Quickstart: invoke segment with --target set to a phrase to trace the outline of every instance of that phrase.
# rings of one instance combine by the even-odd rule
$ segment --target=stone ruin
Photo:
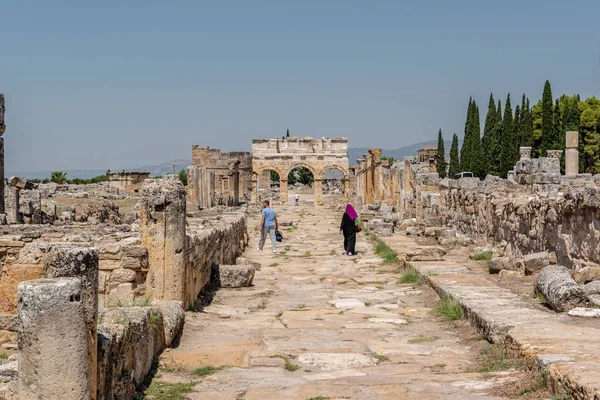
[[[186,217],[186,192],[177,175],[146,180],[137,194],[105,185],[63,185],[49,184],[35,186],[14,178],[6,189],[17,199],[9,197],[12,212],[11,223],[0,227],[0,345],[6,351],[18,350],[6,364],[0,365],[0,397],[8,399],[86,398],[93,399],[131,399],[150,371],[154,357],[175,340],[183,325],[184,310],[194,305],[198,294],[212,279],[221,279],[223,286],[250,285],[255,265],[234,265],[248,242],[245,208],[235,208],[218,214]]]
[[[531,159],[531,148],[525,147],[520,148],[521,157],[506,180],[489,174],[482,182],[478,178],[440,179],[437,173],[431,172],[429,162],[416,162],[411,158],[390,165],[381,160],[381,149],[371,149],[364,159],[358,161],[356,172],[357,199],[364,203],[361,216],[379,236],[391,236],[396,231],[402,231],[409,235],[436,237],[442,246],[469,245],[476,242],[487,244],[483,247],[497,255],[489,264],[490,273],[511,272],[517,276],[536,275],[535,289],[547,299],[550,307],[559,312],[568,311],[576,307],[600,306],[600,245],[600,183],[600,175],[578,174],[577,132],[568,132],[566,142],[565,176],[560,173],[561,150],[548,150],[547,157]]]

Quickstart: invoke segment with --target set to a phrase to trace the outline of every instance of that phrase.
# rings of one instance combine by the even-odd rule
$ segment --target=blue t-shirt
[[[264,226],[267,227],[271,227],[275,226],[275,222],[274,221],[276,217],[276,213],[274,209],[270,208],[265,208],[262,210],[262,214],[265,219],[264,222]]]

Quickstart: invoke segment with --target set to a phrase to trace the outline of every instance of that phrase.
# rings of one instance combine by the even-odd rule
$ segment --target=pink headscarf
[[[355,220],[358,216],[355,210],[351,204],[347,204],[346,208],[346,212],[351,219]]]

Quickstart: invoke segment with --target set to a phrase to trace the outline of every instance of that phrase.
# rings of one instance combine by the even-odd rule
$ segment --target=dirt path
[[[476,369],[476,358],[483,343],[465,323],[452,324],[443,321],[431,311],[439,299],[429,287],[398,283],[397,265],[382,265],[370,242],[361,233],[357,246],[359,257],[343,256],[342,239],[338,231],[340,215],[329,208],[307,206],[278,208],[280,221],[293,221],[294,228],[282,227],[285,243],[279,246],[277,254],[256,252],[258,216],[250,216],[249,229],[254,239],[244,255],[262,264],[251,288],[217,291],[212,303],[199,312],[188,312],[179,348],[166,350],[161,357],[159,373],[154,382],[181,383],[188,399],[278,399],[492,399],[488,392],[511,377],[505,374],[486,374],[467,372]]]

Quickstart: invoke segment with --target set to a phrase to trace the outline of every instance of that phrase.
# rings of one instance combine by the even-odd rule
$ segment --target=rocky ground
[[[398,282],[404,272],[399,264],[385,264],[375,252],[375,245],[361,232],[358,241],[359,256],[343,256],[342,238],[338,230],[341,213],[328,207],[315,208],[311,205],[277,207],[280,222],[293,221],[293,226],[280,227],[285,239],[274,255],[266,247],[263,253],[256,252],[258,215],[250,216],[251,245],[243,255],[260,263],[262,268],[256,272],[253,287],[238,289],[222,289],[204,296],[205,303],[199,302],[195,311],[187,312],[184,330],[178,347],[166,350],[161,356],[158,371],[144,398],[153,399],[299,399],[495,399],[521,395],[543,398],[543,388],[524,389],[515,394],[513,388],[523,386],[524,372],[515,370],[521,365],[506,358],[501,349],[492,347],[463,321],[447,322],[434,311],[440,299],[426,284]],[[416,243],[414,239],[407,238],[397,245],[407,250]]]

